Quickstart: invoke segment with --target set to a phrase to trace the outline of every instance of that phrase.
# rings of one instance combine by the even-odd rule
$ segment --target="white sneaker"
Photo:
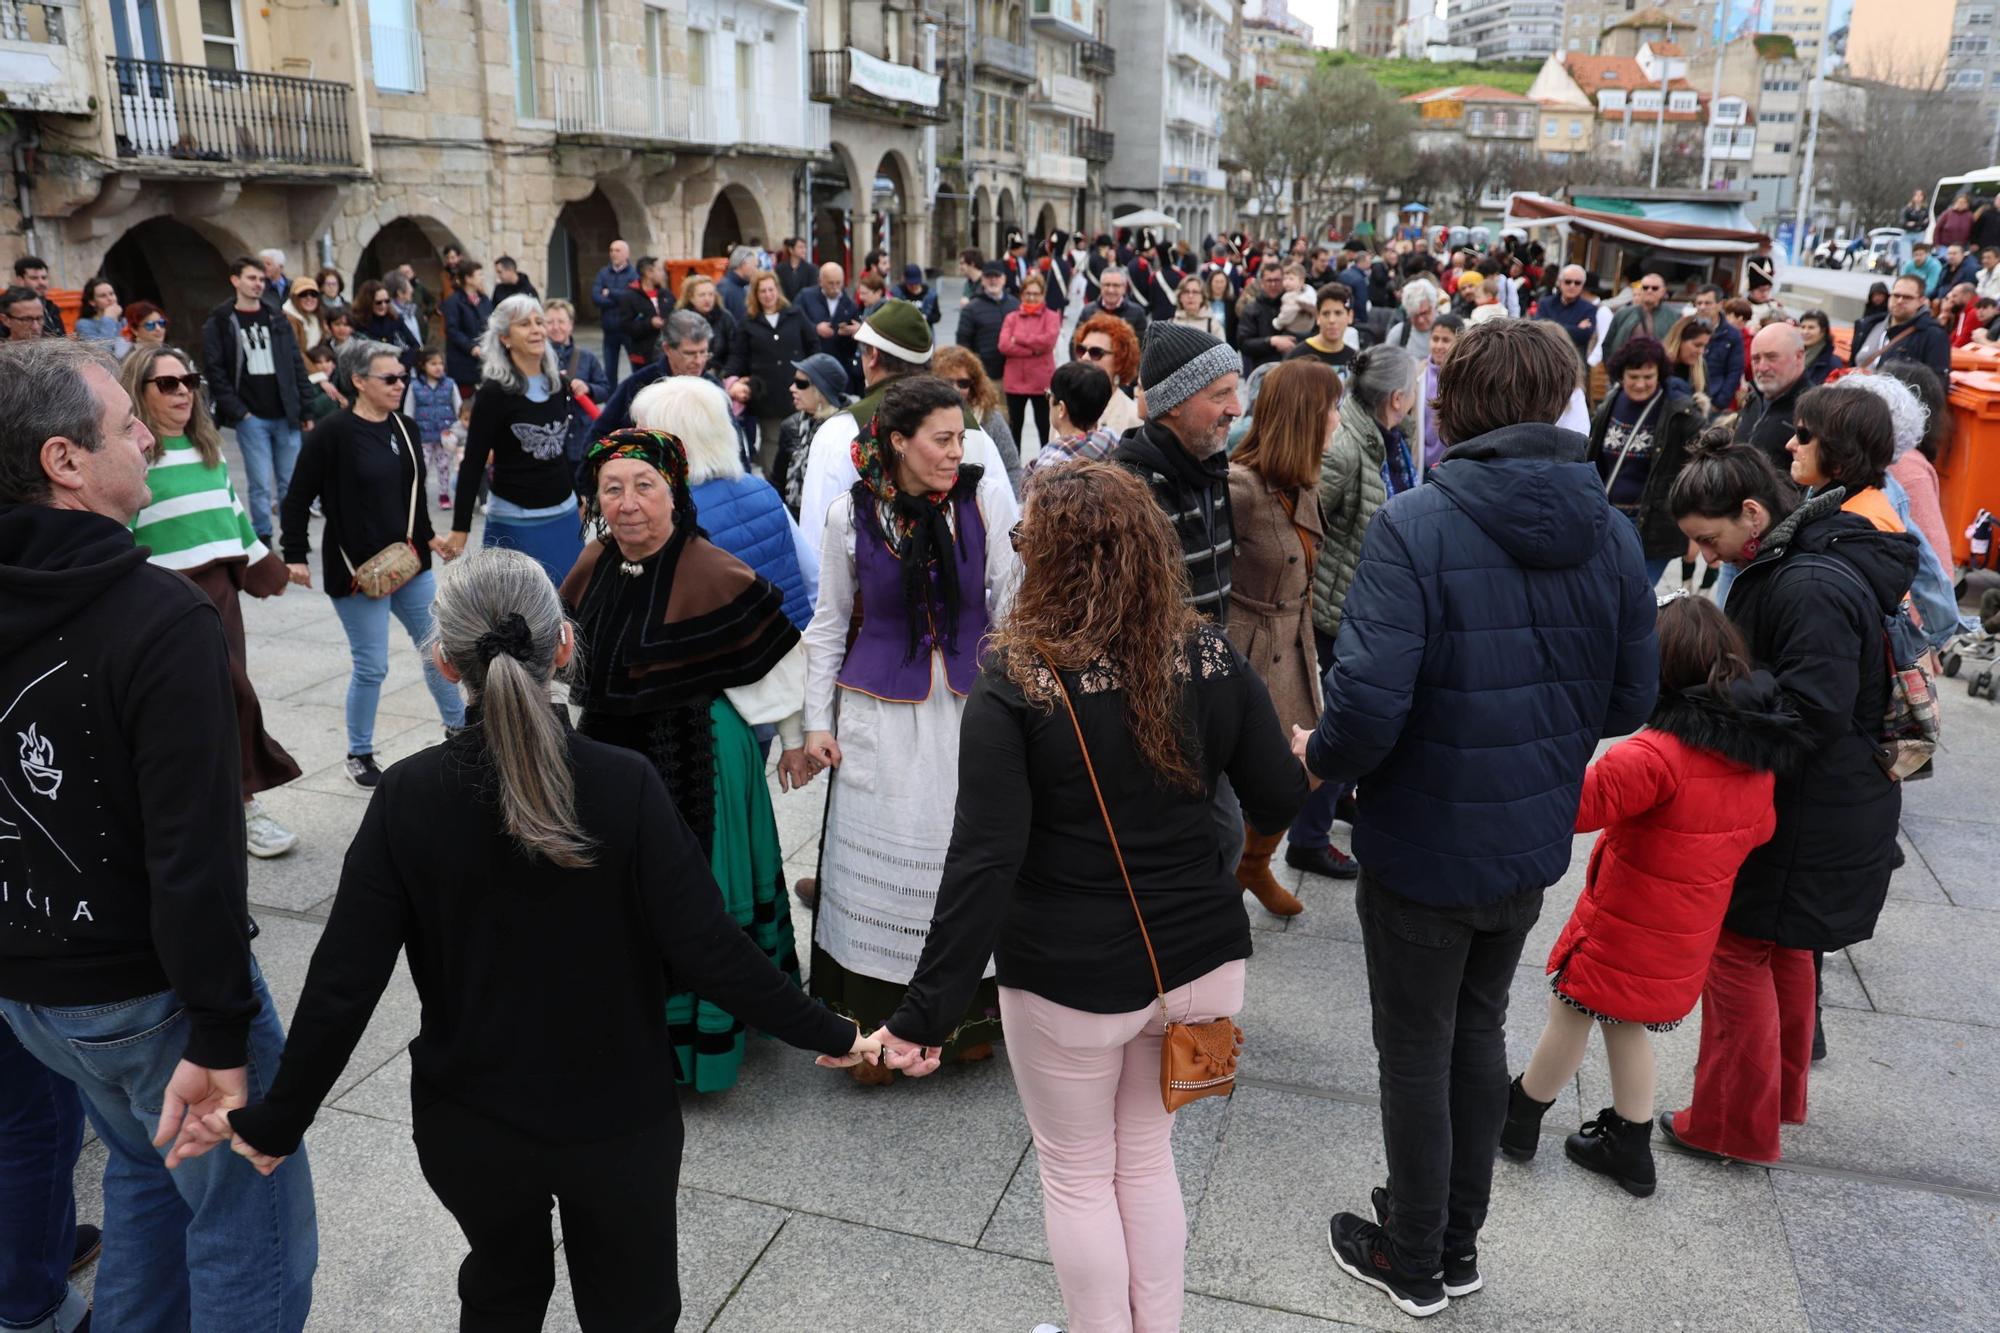
[[[247,849],[251,855],[266,859],[282,856],[295,848],[298,842],[298,836],[285,828],[261,806],[256,799],[245,802],[246,836]]]
[[[1044,1322],[1037,1325],[1032,1333],[1065,1333],[1065,1330],[1056,1325]]]

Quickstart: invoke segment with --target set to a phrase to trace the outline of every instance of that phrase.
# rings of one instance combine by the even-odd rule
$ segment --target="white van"
[[[1931,222],[1922,233],[1926,243],[1934,243],[1935,220],[1949,208],[1955,197],[1961,193],[1969,194],[1974,212],[1984,203],[1990,203],[2000,196],[2000,166],[1957,176],[1942,178],[1935,184],[1930,201]]]

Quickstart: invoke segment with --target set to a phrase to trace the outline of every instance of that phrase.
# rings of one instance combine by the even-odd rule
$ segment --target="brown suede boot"
[[[1245,848],[1235,873],[1239,884],[1256,898],[1266,911],[1276,916],[1286,917],[1300,914],[1304,909],[1301,901],[1277,882],[1270,869],[1272,856],[1282,835],[1261,835],[1246,827]]]

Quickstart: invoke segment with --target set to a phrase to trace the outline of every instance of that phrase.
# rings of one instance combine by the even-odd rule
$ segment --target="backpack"
[[[1915,617],[1907,592],[1895,610],[1882,618],[1884,651],[1889,670],[1889,690],[1881,724],[1870,736],[1878,761],[1891,781],[1918,780],[1933,776],[1932,761],[1940,740],[1940,720],[1934,679],[1925,664],[1929,648]],[[1800,563],[1834,570],[1873,599],[1869,586],[1842,560],[1807,556]]]

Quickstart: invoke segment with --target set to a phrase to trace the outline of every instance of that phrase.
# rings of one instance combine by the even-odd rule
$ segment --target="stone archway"
[[[886,250],[891,255],[892,271],[899,270],[906,258],[922,259],[911,250],[911,237],[905,233],[906,220],[913,216],[917,198],[911,189],[914,176],[899,153],[893,150],[883,155],[872,177],[872,191],[869,207],[869,233],[867,246],[856,245],[857,255],[873,249]]]
[[[225,233],[214,239],[175,217],[157,216],[133,225],[108,249],[98,270],[113,283],[126,307],[142,299],[160,306],[168,316],[168,340],[199,357],[202,325],[209,311],[228,296],[228,260],[248,252],[246,244]]]
[[[810,205],[812,254],[815,264],[834,262],[850,269],[853,256],[866,250],[862,237],[850,237],[849,231],[856,202],[856,182],[860,174],[853,153],[837,139],[831,145],[832,163],[818,162],[813,169]]]
[[[546,260],[546,295],[570,300],[577,310],[577,324],[583,325],[600,316],[601,310],[592,298],[591,283],[599,267],[609,262],[609,246],[614,239],[627,239],[634,259],[643,252],[623,234],[614,206],[603,191],[595,188],[589,195],[563,205],[551,231]]]
[[[1057,212],[1053,204],[1045,203],[1039,213],[1035,226],[1035,237],[1038,243],[1059,227],[1060,223]]]
[[[704,257],[726,256],[734,246],[750,243],[751,238],[767,239],[762,210],[754,196],[740,184],[730,184],[720,191],[711,206],[698,253]]]
[[[990,244],[989,229],[993,215],[993,206],[990,191],[982,184],[974,191],[967,240],[968,245],[979,250],[984,258],[994,257]]]
[[[442,269],[442,251],[448,244],[464,248],[464,243],[443,223],[432,217],[417,215],[406,215],[392,219],[378,229],[363,248],[350,282],[350,291],[364,281],[381,278],[386,273],[406,262],[412,265],[418,280],[435,294],[445,291]]]
[[[990,254],[1000,256],[1006,253],[1006,242],[1009,232],[1020,228],[1015,198],[1011,189],[1003,187],[999,192],[996,208],[995,226]]]
[[[968,199],[964,197],[963,183],[946,174],[941,174],[936,195],[932,204],[933,265],[941,275],[956,273],[955,263],[958,251],[971,242],[965,219]]]

